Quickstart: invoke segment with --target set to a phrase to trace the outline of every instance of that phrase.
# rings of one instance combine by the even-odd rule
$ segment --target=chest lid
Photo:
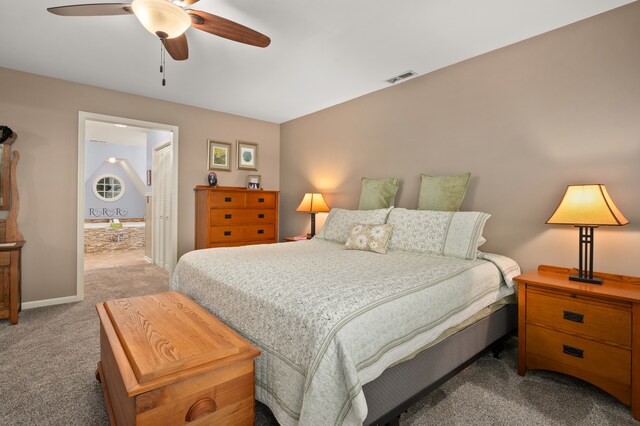
[[[186,296],[177,291],[109,301],[103,304],[136,378],[140,384],[181,371],[230,358],[245,359],[257,356],[259,351],[226,326],[214,316]]]

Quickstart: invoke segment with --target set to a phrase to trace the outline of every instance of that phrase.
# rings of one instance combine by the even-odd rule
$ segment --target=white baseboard
[[[75,302],[79,302],[84,300],[80,297],[76,295],[74,296],[70,296],[58,298],[41,300],[37,301],[23,302],[21,306],[23,310],[36,308],[55,305],[70,303]]]

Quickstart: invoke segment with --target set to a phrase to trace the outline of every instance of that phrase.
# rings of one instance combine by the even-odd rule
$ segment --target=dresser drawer
[[[0,268],[0,309],[9,308],[10,290],[10,281],[7,276],[5,268]],[[7,315],[3,317],[0,311],[0,318],[6,318],[8,315],[8,310],[6,310]]]
[[[276,204],[276,195],[273,193],[265,193],[261,191],[254,192],[246,192],[246,207],[251,208],[274,208]]]
[[[527,322],[548,326],[556,329],[573,333],[597,340],[627,347],[631,347],[631,316],[630,307],[620,303],[608,304],[600,300],[596,301],[584,298],[573,298],[568,294],[530,289],[527,293],[526,316]]]
[[[562,372],[587,381],[605,390],[626,404],[630,404],[631,366],[631,351],[563,333],[542,327],[529,324],[526,329],[526,359],[527,367],[533,369],[544,369]]]
[[[222,208],[245,207],[245,193],[233,191],[217,191],[211,193],[211,208]]]
[[[263,210],[255,209],[210,209],[210,219],[211,223],[218,225],[253,224],[269,223],[271,224],[275,223],[276,214],[274,209],[267,209]]]
[[[251,241],[274,240],[275,236],[275,224],[265,224],[263,225],[247,225],[213,226],[212,225],[210,234],[211,238],[210,243],[219,243],[239,241]]]

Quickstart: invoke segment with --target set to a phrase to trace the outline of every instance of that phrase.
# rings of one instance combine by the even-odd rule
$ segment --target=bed
[[[445,220],[424,228],[441,243],[433,252],[427,252],[414,241],[404,248],[404,241],[416,236],[415,229],[407,234],[402,224],[412,214],[395,210],[369,220],[374,223],[396,222],[387,254],[358,250],[344,250],[344,223],[351,221],[366,222],[368,218],[347,216],[341,220],[331,213],[322,232],[315,239],[300,242],[195,251],[185,254],[177,265],[171,287],[188,295],[262,350],[262,354],[256,361],[256,399],[268,405],[281,425],[354,424],[386,422],[425,388],[437,382],[515,327],[514,317],[507,305],[514,292],[512,278],[520,271],[516,263],[504,256],[476,253],[485,217],[478,228],[468,220],[455,219],[459,213],[447,213]],[[451,236],[461,225],[475,236],[465,243]],[[432,366],[426,374],[422,366],[427,362]],[[444,222],[446,230],[433,233]],[[332,230],[340,237],[332,240]],[[452,256],[452,250],[462,256]]]

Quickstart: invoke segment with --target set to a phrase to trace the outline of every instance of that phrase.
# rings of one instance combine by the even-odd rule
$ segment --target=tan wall
[[[279,189],[279,125],[241,117],[68,82],[0,68],[0,124],[6,124],[19,134],[15,147],[21,154],[17,175],[21,206],[18,222],[27,243],[23,250],[23,302],[70,296],[76,293],[76,228],[78,112],[83,111],[179,126],[179,183],[178,256],[194,248],[194,203],[193,186],[206,183],[207,138],[233,142],[237,139],[259,143],[259,172],[218,172],[220,184],[227,186],[245,186],[246,175],[257,173],[262,176],[262,183],[265,189]]]
[[[281,237],[308,231],[309,215],[294,212],[305,191],[323,191],[330,206],[357,209],[361,177],[401,177],[398,207],[416,208],[421,174],[453,174],[470,171],[473,176],[462,210],[482,210],[493,214],[484,231],[488,241],[483,250],[511,255],[526,270],[541,263],[577,266],[577,229],[544,224],[559,202],[567,183],[605,183],[616,204],[632,223],[624,227],[599,228],[596,232],[595,269],[640,276],[640,48],[640,3],[636,3],[414,79],[281,125]],[[327,216],[319,215],[319,223]]]

